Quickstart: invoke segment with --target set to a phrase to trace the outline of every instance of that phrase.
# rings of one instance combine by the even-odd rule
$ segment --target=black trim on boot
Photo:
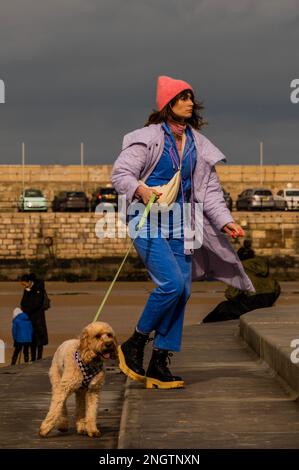
[[[184,382],[181,377],[172,375],[168,367],[168,362],[170,365],[170,358],[173,354],[166,350],[159,349],[155,350],[154,348],[152,355],[146,374],[146,388],[160,388],[165,389],[176,388],[180,388],[184,387]]]
[[[143,363],[144,349],[146,345],[150,340],[149,335],[140,333],[135,330],[132,336],[118,348],[119,360],[119,366],[120,370],[132,379],[137,381],[144,382],[145,376],[145,371],[143,367]]]

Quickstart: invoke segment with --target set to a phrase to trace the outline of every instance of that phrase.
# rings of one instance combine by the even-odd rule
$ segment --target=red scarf
[[[183,134],[187,126],[187,124],[181,124],[177,122],[172,121],[168,121],[168,124],[172,133],[176,135],[181,137]]]
[[[172,133],[173,133],[175,138],[177,147],[180,153],[182,146],[182,136],[187,126],[187,124],[181,124],[177,122],[172,121],[168,121],[168,124]]]

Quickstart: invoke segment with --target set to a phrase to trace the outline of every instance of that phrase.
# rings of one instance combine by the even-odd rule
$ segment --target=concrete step
[[[297,395],[263,362],[258,358],[239,336],[238,322],[225,322],[223,323],[190,326],[185,328],[182,352],[174,356],[170,369],[174,373],[182,376],[186,384],[186,389],[168,390],[146,390],[142,385],[128,379],[120,431],[119,448],[164,449],[186,448],[191,449],[252,449],[299,448],[299,406],[296,402]]]
[[[299,316],[298,307],[296,305],[287,307],[273,307],[265,309],[259,309],[242,316],[240,320],[240,333],[242,337],[261,359],[265,361],[276,373],[286,381],[293,390],[299,394]]]

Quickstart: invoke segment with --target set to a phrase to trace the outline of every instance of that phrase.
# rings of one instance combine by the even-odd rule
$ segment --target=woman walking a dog
[[[192,86],[184,81],[165,76],[159,76],[157,86],[157,110],[150,115],[145,126],[126,135],[123,140],[122,150],[113,167],[112,182],[118,193],[125,195],[131,211],[127,221],[132,228],[140,221],[142,210],[136,216],[133,209],[140,203],[147,204],[154,192],[158,201],[170,193],[181,217],[177,218],[169,212],[170,223],[167,231],[159,218],[153,218],[156,222],[154,230],[151,211],[134,241],[134,245],[156,287],[150,294],[133,335],[119,347],[120,369],[134,380],[144,382],[147,388],[180,388],[184,386],[183,379],[172,374],[169,368],[169,358],[173,352],[180,352],[185,307],[191,293],[191,281],[202,279],[216,279],[238,288],[254,292],[254,288],[226,235],[236,237],[245,235],[242,228],[236,223],[226,206],[221,186],[215,168],[216,163],[227,160],[221,151],[199,132],[205,122],[200,114],[203,106],[196,101]],[[154,331],[153,351],[146,373],[143,364],[144,348]],[[185,203],[191,205],[191,225],[193,240],[184,229],[188,224],[186,220]],[[195,209],[200,205],[203,209],[201,228],[196,225]]]

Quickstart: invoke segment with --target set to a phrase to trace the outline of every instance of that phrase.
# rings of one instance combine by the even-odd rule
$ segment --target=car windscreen
[[[43,197],[43,195],[41,191],[37,190],[25,190],[24,196],[27,197]]]
[[[85,197],[85,193],[83,192],[68,192],[67,195],[67,197],[83,197],[83,198]]]
[[[253,193],[256,195],[263,196],[272,196],[272,194],[270,190],[257,190]]]
[[[288,190],[290,191],[286,191],[286,193],[285,193],[287,197],[299,197],[299,190],[292,190],[294,191]]]
[[[109,188],[102,188],[104,189],[100,189],[99,192],[104,195],[111,194],[115,195],[116,193],[117,192],[113,189]]]

